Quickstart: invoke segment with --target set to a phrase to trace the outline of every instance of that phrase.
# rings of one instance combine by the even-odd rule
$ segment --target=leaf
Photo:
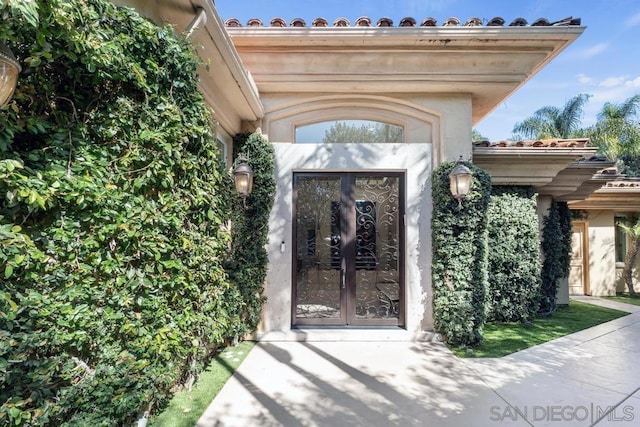
[[[36,1],[14,0],[9,0],[9,3],[14,14],[20,14],[32,27],[37,27],[39,22],[38,9],[38,4]]]
[[[7,263],[5,266],[4,276],[6,280],[7,279],[13,274],[13,268],[12,264]]]

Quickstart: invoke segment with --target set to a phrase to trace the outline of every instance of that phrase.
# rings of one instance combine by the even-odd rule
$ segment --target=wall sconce
[[[10,99],[16,87],[18,76],[21,70],[20,65],[11,51],[7,46],[0,42],[0,107],[4,106]]]
[[[234,168],[233,173],[236,190],[242,199],[246,208],[246,198],[251,194],[253,186],[253,181],[254,173],[250,166],[249,166],[245,157],[239,157],[237,161],[240,163]]]
[[[450,188],[451,193],[454,199],[458,201],[460,208],[462,199],[468,195],[472,184],[472,173],[470,169],[464,165],[462,157],[460,157],[457,164],[449,174]]]

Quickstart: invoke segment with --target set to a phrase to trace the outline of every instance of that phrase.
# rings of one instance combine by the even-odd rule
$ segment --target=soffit
[[[471,95],[473,104],[473,124],[481,120],[578,37],[585,29],[581,26],[518,27],[351,27],[226,27],[246,69],[251,73],[260,92],[333,92],[358,94],[423,93],[463,93]]]

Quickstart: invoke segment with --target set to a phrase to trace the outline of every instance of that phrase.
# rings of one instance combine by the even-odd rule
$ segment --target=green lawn
[[[489,323],[485,325],[483,333],[484,340],[481,346],[472,349],[468,348],[451,348],[458,357],[501,357],[569,334],[627,315],[628,313],[575,301],[571,301],[568,307],[560,307],[552,316],[545,318],[537,318],[533,324],[527,325],[520,323]]]
[[[191,391],[183,391],[176,393],[166,409],[156,417],[150,419],[150,426],[183,427],[193,427],[207,407],[248,353],[254,346],[254,342],[243,342],[236,346],[225,348],[221,353],[217,355],[210,365],[201,375]]]
[[[633,297],[628,294],[619,294],[613,297],[603,297],[604,299],[616,301],[635,305],[640,305],[640,296],[637,296]]]

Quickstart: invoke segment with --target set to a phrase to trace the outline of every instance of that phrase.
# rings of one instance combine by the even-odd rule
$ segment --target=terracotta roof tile
[[[619,173],[618,168],[614,166],[612,167],[605,168],[597,172],[600,174],[603,175],[618,175]]]
[[[252,18],[247,22],[247,26],[250,27],[262,27],[263,25],[262,21],[261,20],[256,18]]]
[[[225,22],[225,26],[230,27],[242,27],[242,25],[238,19],[232,18],[231,19],[227,19]]]
[[[480,18],[476,17],[471,17],[473,18],[468,19],[464,25],[466,27],[472,26],[474,27],[478,26],[482,26],[482,21]]]
[[[487,147],[492,148],[511,147],[515,148],[520,147],[530,147],[553,148],[553,147],[564,148],[584,147],[589,146],[590,139],[586,138],[576,138],[572,139],[549,139],[525,141],[500,141],[496,142],[482,141],[473,141],[473,147]]]
[[[493,17],[487,24],[487,26],[503,26],[505,22],[506,21],[502,18],[500,17]]]
[[[402,27],[415,27],[416,25],[416,21],[414,18],[410,17],[404,17],[400,22],[399,26]]]
[[[371,27],[371,19],[367,17],[361,17],[356,20],[355,25],[357,27]]]
[[[550,24],[550,23],[547,19],[543,18],[539,18],[530,25],[535,26],[549,26]]]
[[[581,18],[568,17],[557,21],[552,22],[544,18],[537,18],[530,26],[524,18],[518,17],[511,22],[508,26],[529,26],[533,27],[556,26],[577,26],[581,25]],[[488,27],[501,26],[505,26],[505,20],[500,17],[495,17],[485,22],[481,19],[476,17],[470,17],[464,24],[464,26],[471,27],[480,27],[484,25]],[[357,19],[354,23],[353,27],[366,27],[373,26],[372,21],[369,17],[364,16]],[[415,27],[417,22],[415,18],[411,17],[405,17],[399,22],[398,27]],[[443,21],[441,26],[446,27],[453,27],[460,26],[462,21],[455,17],[451,17]],[[351,27],[350,21],[345,18],[338,18],[333,23],[333,27]],[[436,18],[428,17],[421,22],[421,27],[437,27],[437,22]],[[379,19],[376,24],[377,27],[393,27],[393,21],[385,17]],[[230,27],[242,27],[242,24],[236,18],[230,18],[225,21],[225,26]],[[323,18],[318,18],[312,21],[312,27],[322,27],[329,26],[328,22]],[[306,27],[305,21],[300,18],[295,18],[288,24],[292,27]],[[263,25],[261,20],[257,18],[253,18],[248,21],[246,27],[262,27]],[[285,22],[282,18],[273,18],[270,22],[270,27],[283,27],[282,23]]]
[[[293,27],[306,27],[306,24],[304,20],[300,18],[295,18],[290,22],[290,26]]]
[[[316,18],[312,23],[312,27],[328,27],[329,25],[327,20],[323,18]]]
[[[437,21],[435,18],[429,17],[425,19],[422,22],[421,26],[424,27],[433,27],[437,26]]]
[[[621,180],[611,181],[605,184],[605,187],[614,188],[640,188],[640,179],[636,178],[628,178]]]
[[[523,18],[517,18],[508,26],[525,26],[528,24],[526,20]]]
[[[286,22],[284,19],[277,17],[275,18],[273,18],[270,22],[270,26],[273,27],[286,27]]]
[[[609,161],[605,155],[599,154],[593,154],[595,155],[587,156],[577,161],[580,162],[607,162]],[[609,167],[605,169],[609,172],[601,172],[604,173],[613,173],[618,174],[617,169],[614,165],[614,167]]]
[[[443,26],[447,27],[450,26],[458,26],[460,25],[460,21],[458,18],[454,17],[450,17],[444,21]]]

